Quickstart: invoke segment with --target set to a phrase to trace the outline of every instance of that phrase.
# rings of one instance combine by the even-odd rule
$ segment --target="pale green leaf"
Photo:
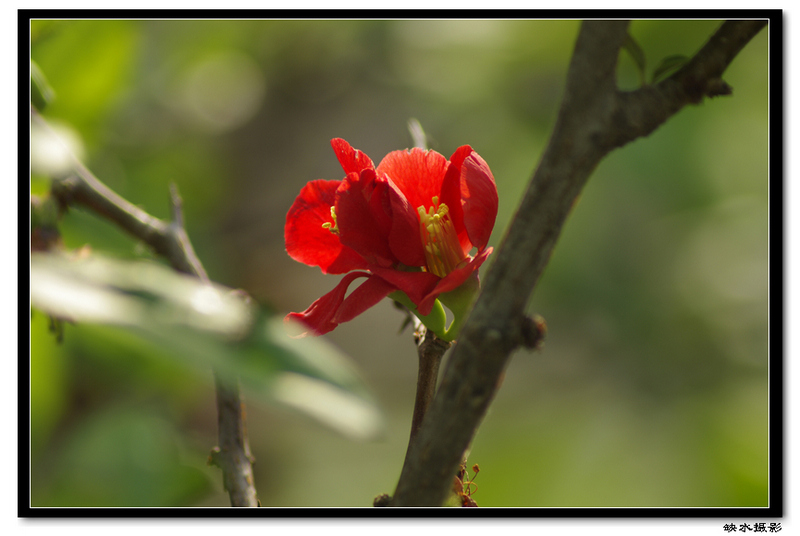
[[[193,368],[213,368],[230,381],[239,381],[256,399],[285,406],[309,415],[345,435],[355,439],[373,438],[382,432],[382,417],[366,385],[349,359],[322,338],[290,338],[291,326],[285,326],[282,320],[258,313],[230,289],[177,273],[167,267],[151,262],[117,260],[96,256],[86,259],[72,259],[62,254],[36,254],[31,259],[31,304],[51,315],[76,322],[120,326],[151,344],[155,355],[172,357]]]

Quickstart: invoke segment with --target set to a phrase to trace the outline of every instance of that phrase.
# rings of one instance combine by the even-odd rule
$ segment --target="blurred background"
[[[480,506],[748,507],[768,505],[768,49],[765,29],[740,53],[724,76],[735,93],[681,111],[653,134],[612,153],[596,170],[567,224],[528,309],[545,317],[550,331],[542,351],[515,353],[501,388],[473,442],[468,463],[481,465],[474,498]],[[212,280],[245,291],[277,314],[303,310],[340,280],[290,260],[282,242],[285,215],[303,184],[313,179],[340,179],[343,173],[328,142],[340,136],[378,162],[388,152],[414,145],[406,127],[412,117],[424,126],[430,146],[446,156],[468,143],[489,163],[497,182],[501,206],[490,245],[498,245],[544,148],[554,122],[579,21],[521,20],[242,20],[39,20],[31,22],[31,55],[56,95],[43,114],[103,182],[128,200],[159,218],[169,219],[169,183],[176,183],[183,198],[187,231]],[[93,326],[67,325],[62,345],[48,331],[48,317],[34,311],[31,322],[31,505],[36,506],[228,506],[219,470],[205,465],[217,433],[213,377],[146,351],[123,333]],[[324,337],[354,360],[386,417],[385,433],[376,441],[355,442],[298,413],[256,401],[248,403],[248,423],[259,497],[264,506],[370,506],[375,495],[393,492],[403,462],[413,406],[417,358],[410,329],[398,334],[404,316],[387,300]],[[651,21],[633,21],[629,30],[647,56],[647,77],[666,56],[695,53],[719,25],[718,21]],[[59,225],[68,249],[90,244],[93,250],[123,258],[150,257],[147,249],[93,214],[71,209]],[[619,86],[633,90],[640,82],[634,61],[623,51],[619,67]],[[31,193],[44,194],[50,187],[45,175],[32,175]],[[36,132],[31,159],[37,159]]]

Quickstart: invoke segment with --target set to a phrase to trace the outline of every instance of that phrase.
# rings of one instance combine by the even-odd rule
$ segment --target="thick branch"
[[[155,252],[166,259],[177,271],[195,276],[204,281],[209,281],[206,272],[196,255],[183,226],[182,204],[175,185],[171,186],[172,221],[167,223],[146,213],[111,190],[100,181],[79,161],[74,156],[70,173],[53,180],[51,192],[63,207],[76,206],[84,207],[116,224],[131,235],[152,247]],[[218,433],[219,448],[212,454],[215,463],[222,469],[225,488],[229,492],[232,506],[258,506],[253,478],[252,458],[247,440],[244,407],[239,395],[238,385],[225,382],[215,370],[215,378],[219,426]],[[45,129],[50,130],[45,120],[33,110],[32,119]]]
[[[392,501],[394,506],[438,506],[445,500],[454,474],[495,393],[498,382],[512,351],[525,341],[528,324],[523,315],[525,307],[550,257],[565,220],[590,174],[605,155],[637,137],[646,135],[686,104],[697,102],[697,87],[703,88],[701,95],[711,95],[724,69],[742,47],[766,23],[745,21],[725,23],[693,60],[666,82],[624,95],[616,89],[616,62],[627,32],[627,21],[589,21],[582,24],[568,72],[564,96],[552,137],[508,231],[485,278],[482,291],[468,320],[462,330],[434,401],[409,454]]]

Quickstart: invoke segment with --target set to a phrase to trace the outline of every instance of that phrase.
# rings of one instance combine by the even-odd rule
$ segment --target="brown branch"
[[[732,94],[732,88],[720,78],[727,67],[742,48],[767,25],[765,20],[749,21],[726,21],[695,56],[673,75],[655,85],[649,85],[630,92],[617,92],[612,137],[607,140],[611,148],[621,146],[640,137],[647,136],[687,104],[699,104],[705,96],[710,98]]]
[[[468,320],[463,327],[435,399],[408,456],[391,504],[397,506],[439,506],[444,501],[460,462],[496,391],[498,382],[512,351],[529,340],[530,322],[524,318],[524,309],[550,257],[565,220],[586,181],[599,162],[612,150],[649,133],[684,106],[720,93],[722,73],[741,48],[766,25],[765,21],[726,22],[691,61],[667,80],[629,93],[620,92],[616,85],[616,67],[619,51],[626,37],[628,23],[624,21],[587,21],[582,24],[568,71],[564,96],[552,137],[508,231],[497,251],[494,262],[484,279],[483,289]]]
[[[69,173],[53,179],[51,192],[63,208],[75,206],[87,209],[114,223],[134,237],[149,245],[159,255],[166,259],[175,270],[198,277],[201,281],[208,281],[207,273],[195,254],[183,224],[182,203],[175,185],[170,186],[172,221],[168,223],[150,215],[115,193],[94,176],[74,155]],[[223,481],[233,506],[258,506],[252,468],[253,461],[246,435],[245,409],[240,397],[238,385],[234,382],[228,383],[214,370],[219,425],[218,432],[219,447],[213,450],[211,458],[223,471]],[[31,119],[55,136],[45,120],[33,109]]]

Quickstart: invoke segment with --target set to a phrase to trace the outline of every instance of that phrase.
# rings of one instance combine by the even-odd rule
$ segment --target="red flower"
[[[313,303],[305,312],[287,314],[287,319],[301,320],[316,334],[322,334],[353,318],[395,291],[403,291],[421,316],[430,314],[438,296],[460,287],[474,274],[492,251],[487,245],[497,215],[498,199],[494,179],[486,162],[468,146],[459,147],[448,160],[437,152],[418,149],[391,152],[375,167],[367,155],[352,148],[344,139],[333,139],[332,145],[346,176],[338,181],[316,180],[305,185],[287,214],[285,229],[285,241],[288,254],[297,261],[320,268],[326,274],[347,274],[335,289]],[[348,287],[356,278],[368,279],[345,298]]]

